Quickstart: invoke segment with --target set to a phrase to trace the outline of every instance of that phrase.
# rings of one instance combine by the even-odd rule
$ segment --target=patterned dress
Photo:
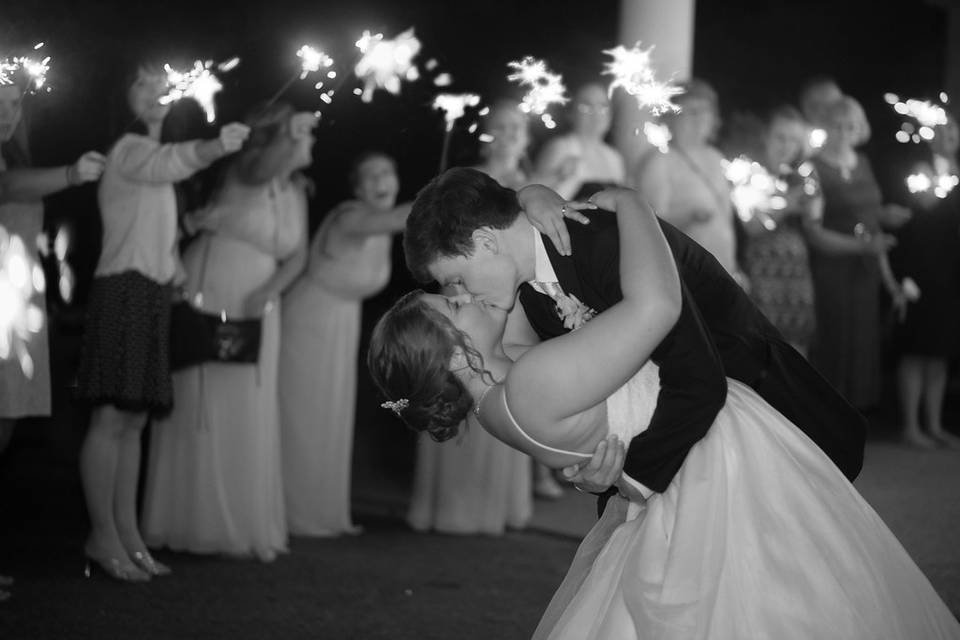
[[[789,202],[797,205],[789,209],[774,229],[749,238],[745,251],[745,268],[750,284],[750,295],[757,306],[791,344],[805,351],[813,338],[816,325],[814,310],[814,292],[807,247],[802,227],[812,214],[810,208],[805,206],[803,190],[805,186],[801,180],[790,180],[786,197]]]

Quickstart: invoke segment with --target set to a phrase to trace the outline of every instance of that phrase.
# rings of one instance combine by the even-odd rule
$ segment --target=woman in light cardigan
[[[130,120],[141,132],[123,134],[110,150],[99,191],[103,230],[102,250],[89,297],[85,334],[77,382],[77,397],[94,405],[91,421],[80,455],[80,472],[92,529],[84,545],[88,576],[91,565],[100,566],[109,576],[122,581],[144,581],[170,570],[153,559],[142,540],[136,516],[136,497],[141,451],[141,432],[151,414],[162,414],[172,407],[172,393],[168,349],[172,282],[177,271],[177,203],[173,185],[220,158],[239,149],[247,135],[247,127],[235,123],[222,127],[218,139],[161,145],[161,130],[170,108],[158,101],[166,91],[165,74],[158,68],[141,66],[127,87],[126,104],[132,113]]]

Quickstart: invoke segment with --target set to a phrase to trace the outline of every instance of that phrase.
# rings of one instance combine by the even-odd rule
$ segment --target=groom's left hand
[[[583,209],[596,209],[596,204],[574,201],[567,201],[554,191],[543,185],[533,184],[520,189],[517,193],[518,201],[523,212],[534,228],[548,237],[561,255],[567,256],[572,253],[568,231],[564,222],[565,217],[587,225],[590,220],[579,211]]]
[[[607,491],[621,476],[625,457],[626,445],[616,435],[611,435],[599,443],[593,457],[585,466],[577,465],[564,468],[562,472],[564,477],[582,491],[599,494]]]

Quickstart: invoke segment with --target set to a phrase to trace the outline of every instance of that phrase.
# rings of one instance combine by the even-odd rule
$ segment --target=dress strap
[[[546,445],[536,440],[526,433],[516,420],[513,415],[507,403],[505,385],[498,385],[503,389],[501,395],[505,412],[511,423],[514,427],[523,437],[526,440],[537,448],[549,452],[578,457],[587,460],[592,458],[592,454],[588,454],[561,449]]]

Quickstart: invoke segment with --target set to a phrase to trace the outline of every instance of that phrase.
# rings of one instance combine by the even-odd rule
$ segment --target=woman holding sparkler
[[[904,218],[903,207],[883,204],[881,193],[867,158],[855,149],[869,138],[869,126],[862,108],[853,98],[847,96],[832,104],[825,114],[826,142],[813,162],[820,177],[824,203],[822,225],[808,228],[812,276],[814,281],[817,334],[811,349],[811,361],[850,403],[861,410],[875,406],[880,398],[880,287],[882,282],[896,304],[902,307],[906,302],[900,287],[890,275],[886,252],[895,241],[881,230],[881,219]]]
[[[572,131],[548,141],[541,152],[537,164],[537,175],[558,176],[556,191],[566,199],[576,198],[583,199],[606,186],[623,184],[626,176],[623,158],[618,151],[604,141],[612,122],[611,105],[607,89],[598,83],[589,83],[582,86],[576,91],[571,109]]]
[[[349,176],[355,199],[339,205],[326,216],[311,244],[307,270],[283,297],[279,392],[283,462],[282,466],[287,523],[292,534],[312,536],[333,536],[357,533],[350,514],[350,484],[362,301],[383,289],[390,280],[392,237],[403,229],[410,205],[396,206],[399,184],[394,159],[382,152],[371,152],[360,155],[354,162]]]
[[[308,182],[299,172],[312,162],[314,115],[294,112],[289,105],[277,103],[257,109],[247,120],[252,132],[244,150],[228,163],[210,205],[191,216],[191,226],[201,234],[184,252],[185,295],[206,312],[233,318],[261,318],[259,351],[256,362],[200,362],[173,375],[176,403],[169,417],[159,422],[153,430],[142,521],[146,540],[153,545],[197,553],[221,553],[270,561],[287,547],[287,529],[283,501],[277,380],[280,342],[280,296],[297,278],[306,264]]]
[[[21,236],[36,263],[40,260],[36,243],[43,231],[43,197],[73,186],[98,180],[103,170],[104,157],[95,151],[87,152],[73,164],[49,168],[31,168],[27,127],[23,117],[24,86],[29,87],[29,82],[18,81],[0,87],[0,224],[9,234]],[[4,450],[12,434],[15,421],[21,417],[50,415],[50,375],[47,330],[44,326],[32,339],[27,347],[32,367],[25,372],[18,358],[0,359],[0,454]],[[35,302],[41,310],[45,310],[45,297],[39,291]]]
[[[177,204],[173,185],[241,147],[249,129],[241,124],[224,125],[218,138],[165,145],[161,137],[170,107],[159,102],[167,89],[166,76],[159,66],[141,65],[123,87],[124,131],[110,150],[99,192],[103,229],[102,249],[91,289],[77,385],[77,397],[95,406],[80,456],[80,471],[92,528],[83,549],[88,560],[87,575],[92,564],[121,581],[144,581],[170,570],[153,559],[141,537],[136,515],[136,500],[140,461],[140,434],[150,417],[169,412],[173,400],[169,364],[169,323],[173,281],[178,270],[177,241]]]
[[[779,207],[764,212],[766,217],[754,216],[743,223],[748,238],[744,252],[744,266],[750,285],[750,296],[761,310],[794,348],[806,355],[814,334],[815,324],[813,286],[804,229],[820,224],[823,207],[817,178],[810,163],[801,163],[805,154],[808,126],[802,115],[794,107],[787,105],[775,109],[764,122],[759,123],[759,148],[747,151],[748,155],[760,161],[779,184],[776,197]]]
[[[957,330],[960,325],[960,195],[953,184],[960,172],[957,155],[960,148],[960,130],[954,117],[948,114],[946,124],[936,128],[930,144],[931,160],[918,168],[921,175],[928,176],[934,185],[943,184],[951,188],[945,191],[925,190],[917,193],[919,211],[898,235],[898,245],[890,255],[899,279],[910,278],[917,286],[920,295],[908,305],[904,322],[897,327],[896,346],[900,356],[897,373],[902,421],[901,439],[907,444],[923,448],[931,448],[938,445],[960,448],[960,439],[943,429],[941,417],[946,386],[949,360],[960,355],[960,337]],[[920,430],[919,413],[922,398],[926,419],[926,435]]]
[[[97,180],[103,171],[104,157],[92,150],[70,165],[38,169],[31,168],[27,127],[23,117],[23,99],[33,80],[18,72],[8,84],[0,85],[0,228],[7,234],[20,237],[34,262],[40,261],[36,242],[43,232],[43,197],[69,187]],[[17,419],[29,416],[48,416],[51,412],[51,386],[47,327],[43,325],[26,346],[27,357],[0,358],[0,455],[7,448]],[[7,576],[0,576],[0,602],[9,598],[13,579]],[[45,317],[45,296],[38,290],[32,301]],[[0,331],[7,332],[10,327],[0,326]]]
[[[677,114],[669,110],[661,116],[671,132],[669,148],[665,154],[652,149],[640,165],[636,181],[639,190],[659,215],[695,240],[714,255],[723,267],[740,281],[745,281],[737,263],[737,247],[733,208],[723,166],[723,155],[711,144],[719,124],[718,94],[706,82],[694,79],[682,86],[685,91],[674,99],[680,110]]]

